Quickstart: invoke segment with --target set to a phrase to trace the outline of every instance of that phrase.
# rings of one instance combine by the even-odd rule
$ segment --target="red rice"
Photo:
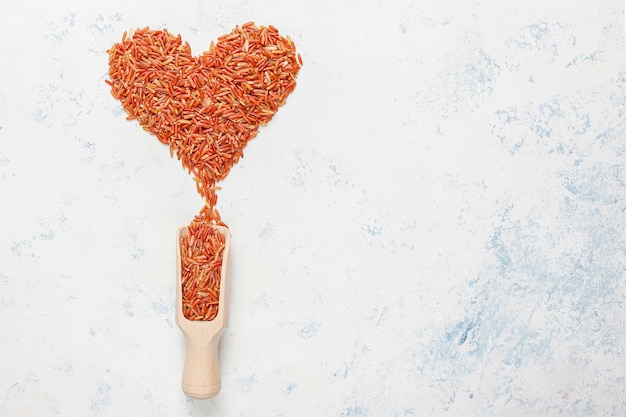
[[[165,30],[138,29],[129,37],[125,32],[120,43],[116,43],[109,51],[109,81],[112,95],[121,101],[129,120],[138,120],[141,126],[170,147],[170,151],[195,178],[197,190],[206,201],[206,205],[188,227],[189,233],[182,243],[183,308],[186,318],[194,320],[212,320],[218,312],[220,272],[224,239],[213,226],[217,224],[224,225],[216,208],[217,197],[215,184],[225,178],[231,168],[243,155],[243,148],[258,132],[259,126],[267,124],[295,87],[297,74],[303,62],[289,37],[282,37],[274,26],[257,26],[251,22],[235,28],[230,34],[219,37],[217,43],[211,42],[209,50],[197,57],[192,57],[189,44]]]

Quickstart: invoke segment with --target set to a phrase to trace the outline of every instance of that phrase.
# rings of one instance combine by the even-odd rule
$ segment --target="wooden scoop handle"
[[[186,346],[185,357],[182,379],[182,389],[187,396],[198,399],[207,399],[216,396],[221,388],[221,380],[218,357],[218,347],[221,334],[221,329],[213,335],[209,327],[200,331],[200,334],[196,333],[194,337],[185,332],[185,342]]]

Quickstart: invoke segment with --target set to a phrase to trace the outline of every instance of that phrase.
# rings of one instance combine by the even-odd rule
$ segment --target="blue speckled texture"
[[[188,1],[184,7],[166,1],[44,2],[27,0],[4,7],[0,93],[0,416],[261,416],[278,417],[323,416],[360,417],[397,416],[625,416],[626,405],[626,73],[624,69],[624,3],[617,1],[403,1],[392,2]],[[107,50],[127,29],[148,26],[182,34],[197,55],[215,38],[250,20],[275,26],[294,40],[304,61],[296,89],[271,123],[262,129],[222,185],[218,206],[232,233],[230,268],[230,320],[221,342],[222,393],[208,402],[186,399],[180,387],[183,359],[183,335],[174,323],[175,234],[203,205],[189,176],[156,139],[131,122],[107,90]]]

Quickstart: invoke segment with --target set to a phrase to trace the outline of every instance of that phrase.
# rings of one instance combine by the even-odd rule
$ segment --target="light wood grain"
[[[176,323],[184,334],[186,349],[182,380],[182,389],[187,396],[197,399],[207,399],[216,396],[221,388],[221,379],[219,366],[218,349],[221,334],[227,323],[227,295],[228,291],[227,278],[227,265],[230,242],[230,233],[228,228],[223,226],[214,226],[225,236],[225,243],[220,278],[219,307],[217,316],[212,321],[193,321],[185,318],[182,310],[181,257],[180,247],[182,238],[187,232],[187,227],[179,228],[177,234],[177,262],[176,307]]]

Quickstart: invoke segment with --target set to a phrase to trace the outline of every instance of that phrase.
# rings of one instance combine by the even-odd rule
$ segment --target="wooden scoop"
[[[226,277],[230,238],[229,228],[222,226],[214,226],[224,236],[225,240],[220,277],[219,305],[217,317],[210,321],[196,321],[185,318],[182,308],[182,283],[181,250],[182,237],[188,232],[187,227],[179,228],[177,234],[177,269],[176,312],[175,316],[176,322],[184,334],[186,347],[185,359],[182,380],[182,388],[186,396],[197,399],[207,399],[217,395],[221,387],[221,381],[218,358],[218,347],[221,334],[227,322],[227,281]]]

